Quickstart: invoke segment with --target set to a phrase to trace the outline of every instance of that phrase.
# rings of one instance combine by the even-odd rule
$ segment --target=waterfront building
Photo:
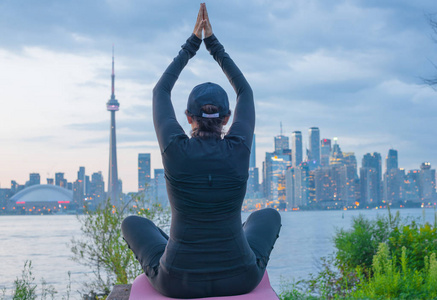
[[[29,180],[30,181],[26,182],[26,187],[32,186],[35,185],[39,185],[40,183],[40,174],[38,173],[30,173],[29,176]]]
[[[357,169],[357,161],[354,152],[344,152],[343,155],[344,160],[344,164],[342,170],[344,178],[344,184],[342,188],[343,190],[344,199],[348,205],[354,203],[356,199],[355,193],[356,184],[355,186],[356,180],[359,180]]]
[[[91,174],[90,191],[88,197],[93,203],[95,205],[97,205],[101,203],[105,200],[105,193],[104,188],[105,182],[104,184],[103,176],[101,171]]]
[[[371,176],[367,174],[365,175],[367,179],[372,180],[372,182],[366,182],[364,186],[362,186],[361,191],[368,190],[370,194],[367,193],[364,195],[367,200],[363,200],[366,201],[371,199],[372,204],[380,204],[382,200],[382,168],[381,157],[380,153],[375,152],[372,154],[368,153],[363,156],[362,163],[362,168],[369,168],[373,169]],[[367,170],[362,172],[368,172]]]
[[[335,184],[333,168],[329,167],[322,167],[314,171],[315,183],[315,190],[316,200],[319,204],[323,201],[330,201],[334,200],[334,194],[336,194],[336,188]]]
[[[143,192],[150,183],[151,177],[151,157],[150,153],[139,153],[138,156],[138,192]]]
[[[294,171],[295,173],[295,168],[292,167],[287,169],[285,174],[286,188],[286,202],[287,210],[292,210],[293,208],[297,208],[297,203],[295,203],[295,194],[294,190],[295,186],[295,176]]]
[[[397,150],[391,149],[388,152],[386,159],[386,169],[384,174],[383,185],[383,200],[390,203],[401,201],[403,197],[402,193],[404,184],[405,176],[405,171],[398,168],[398,154]]]
[[[246,198],[252,198],[250,199],[260,198],[262,197],[259,186],[259,168],[255,167],[256,168],[249,168],[249,175],[247,185]]]
[[[334,139],[334,144],[331,151],[329,161],[329,165],[341,165],[344,163],[343,158],[343,154],[340,147],[338,143],[337,144],[338,140],[335,136]]]
[[[10,198],[7,209],[9,211],[18,214],[36,214],[56,212],[62,210],[66,210],[77,209],[73,203],[72,205],[73,197],[73,192],[55,185],[34,185],[19,192]]]
[[[356,159],[353,152],[349,152],[343,153],[338,143],[335,137],[331,153],[329,166],[317,168],[314,173],[315,201],[323,206],[329,207],[334,206],[338,207],[353,204],[356,199],[356,181],[358,177]]]
[[[398,154],[397,150],[391,149],[390,149],[386,158],[386,173],[389,173],[390,170],[399,168],[398,167]]]
[[[291,156],[290,151],[285,151],[286,154],[278,155],[274,153],[266,152],[266,157],[263,163],[263,180],[264,196],[270,201],[281,201],[285,206],[285,195],[286,191],[285,180],[285,172],[291,165]]]
[[[79,171],[77,173],[77,178],[75,182],[73,184],[73,201],[75,208],[76,209],[80,210],[83,208],[85,197],[86,192],[85,188],[86,184],[85,177],[85,167],[79,167]]]
[[[89,175],[85,175],[85,198],[89,198],[89,197],[91,193],[91,182],[90,177]]]
[[[302,163],[303,158],[302,139],[302,135],[301,131],[295,131],[293,132],[292,133],[292,164],[293,168],[297,167],[301,163]]]
[[[291,210],[311,205],[315,202],[316,197],[315,194],[315,190],[314,171],[310,171],[308,162],[302,162],[300,165],[294,168],[288,168],[286,171],[286,195],[287,209]]]
[[[378,201],[377,199],[378,195],[377,180],[377,172],[375,168],[370,167],[366,167],[362,166],[360,170],[360,197],[361,197],[360,201],[361,205],[378,205]]]
[[[427,202],[435,201],[436,199],[436,173],[435,169],[431,169],[431,165],[429,162],[425,162],[421,164],[420,168],[419,179],[420,193],[420,197],[421,201],[426,203]]]
[[[384,200],[389,203],[399,202],[403,200],[403,193],[405,177],[405,173],[404,169],[398,168],[391,168],[384,176],[384,184],[383,182],[384,188],[383,190],[384,194]]]
[[[417,202],[422,202],[421,198],[420,177],[420,171],[418,170],[411,170],[407,172],[404,182],[404,190],[405,188],[404,199],[405,201],[414,202],[419,203]]]
[[[249,165],[249,175],[247,183],[247,188],[245,197],[246,199],[250,199],[261,198],[262,194],[260,190],[259,177],[259,170],[256,166],[256,136],[254,133],[253,137],[250,156]]]
[[[250,157],[249,164],[249,168],[256,168],[256,134],[253,134],[253,138],[252,143]]]
[[[295,168],[294,175],[294,188],[293,207],[298,207],[307,206],[311,203],[310,194],[309,184],[310,178],[310,171],[308,162],[303,162]]]
[[[308,155],[308,159],[310,170],[314,170],[320,166],[320,131],[318,127],[311,127],[309,130],[309,144]]]
[[[108,111],[110,111],[111,118],[110,125],[110,136],[109,159],[109,164],[108,187],[108,196],[114,204],[119,204],[121,191],[119,184],[118,174],[117,159],[116,132],[115,114],[119,109],[119,103],[115,96],[115,89],[114,84],[115,84],[114,61],[114,53],[113,51],[112,60],[111,90],[111,96],[109,100],[106,105]]]
[[[55,185],[58,186],[62,187],[67,188],[67,181],[64,177],[64,173],[63,173],[57,172],[59,173],[55,173]]]
[[[11,189],[4,188],[0,188],[0,214],[5,213],[9,200],[12,195]]]
[[[25,185],[21,185],[16,182],[15,180],[11,180],[11,195],[13,195],[19,192],[25,188]]]
[[[52,178],[46,178],[47,182],[47,184],[52,185],[54,185],[54,179]]]
[[[270,164],[270,200],[275,202],[279,202],[279,206],[285,208],[286,192],[285,172],[291,165],[291,161],[286,159],[288,155],[283,155],[281,156],[275,156],[271,157]]]
[[[274,139],[275,148],[275,152],[273,152],[277,155],[281,155],[286,151],[289,149],[289,139],[288,137],[281,134],[281,135],[276,136]]]
[[[154,169],[154,173],[155,191],[155,198],[157,203],[164,207],[169,205],[169,202],[166,188],[165,177],[164,169]]]
[[[325,167],[329,166],[329,161],[331,150],[331,140],[329,139],[322,139],[321,142],[320,153],[321,151],[321,166]]]

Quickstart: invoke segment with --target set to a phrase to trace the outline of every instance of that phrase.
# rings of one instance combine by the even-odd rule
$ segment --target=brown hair
[[[194,137],[208,138],[211,137],[221,138],[224,134],[223,129],[223,122],[225,118],[231,115],[231,111],[229,110],[228,114],[225,116],[214,118],[207,118],[196,116],[192,114],[186,109],[185,114],[188,116],[192,117],[195,123],[196,121],[197,127],[191,131],[191,136]],[[202,111],[207,114],[213,114],[219,112],[219,107],[212,105],[202,105]]]

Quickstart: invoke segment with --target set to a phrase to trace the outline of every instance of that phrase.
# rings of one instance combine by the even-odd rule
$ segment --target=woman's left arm
[[[167,68],[156,85],[153,90],[153,117],[154,125],[161,151],[162,154],[171,142],[173,137],[179,134],[184,134],[183,129],[177,121],[171,99],[171,91],[181,72],[188,62],[196,53],[199,48],[202,41],[202,32],[204,23],[202,14],[202,10],[200,8],[193,34],[189,37],[177,56],[173,60],[171,64]]]

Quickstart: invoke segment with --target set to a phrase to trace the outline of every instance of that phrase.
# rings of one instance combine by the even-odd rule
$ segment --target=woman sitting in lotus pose
[[[190,298],[237,295],[250,292],[256,287],[263,277],[271,251],[280,231],[281,223],[280,215],[276,210],[268,208],[252,213],[243,225],[241,221],[241,209],[246,190],[250,154],[255,123],[254,103],[252,90],[242,73],[227,53],[212,31],[205,4],[201,4],[194,31],[162,76],[153,91],[153,119],[165,170],[166,185],[172,213],[170,237],[148,219],[136,216],[127,217],[122,224],[124,238],[136,256],[149,280],[156,290],[166,296],[178,298]],[[227,94],[219,85],[208,82],[195,86],[188,98],[186,117],[192,128],[191,138],[187,136],[176,119],[171,100],[171,91],[181,71],[198,50],[202,42],[202,32],[206,48],[222,69],[237,94],[236,104],[233,121],[227,133],[223,134],[223,126],[227,124],[231,114]]]

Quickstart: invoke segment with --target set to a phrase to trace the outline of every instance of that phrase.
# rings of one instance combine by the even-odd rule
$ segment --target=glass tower
[[[320,132],[318,127],[311,127],[309,130],[309,152],[308,157],[310,169],[312,170],[320,166]]]

